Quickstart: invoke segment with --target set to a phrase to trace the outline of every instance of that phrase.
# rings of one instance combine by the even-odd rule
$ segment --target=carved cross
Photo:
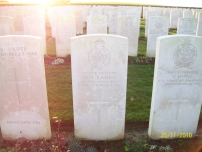
[[[184,103],[190,101],[186,99],[182,99],[181,94],[182,96],[182,90],[181,88],[178,94],[179,99],[173,100],[169,100],[168,102],[174,103],[177,110],[175,116],[175,120],[178,120],[178,117],[179,113],[178,115],[179,111],[179,107],[181,103]]]
[[[97,115],[98,119],[98,123],[101,123],[101,108],[103,104],[108,104],[111,102],[109,101],[101,101],[101,97],[99,102],[98,100],[100,99],[97,100],[92,102],[90,101],[86,101],[88,105],[96,105],[96,107],[98,114],[97,112],[98,117]]]
[[[24,81],[19,81],[18,78],[17,72],[16,68],[12,68],[14,72],[14,80],[5,80],[6,82],[6,84],[15,84],[16,90],[17,92],[18,104],[21,104],[20,90],[20,86],[18,84],[28,83],[28,80]]]

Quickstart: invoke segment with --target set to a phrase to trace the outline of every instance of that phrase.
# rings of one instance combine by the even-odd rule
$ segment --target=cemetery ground
[[[189,139],[182,138],[169,140],[165,138],[160,140],[153,140],[147,136],[150,111],[152,90],[155,58],[146,58],[146,46],[147,42],[144,36],[144,27],[145,21],[141,19],[141,24],[138,51],[138,57],[128,57],[128,71],[127,88],[126,109],[125,132],[125,137],[123,140],[113,141],[80,141],[74,139],[73,110],[72,90],[71,71],[71,56],[63,57],[55,57],[55,41],[51,37],[50,29],[47,27],[47,51],[48,55],[44,57],[48,97],[52,136],[50,140],[28,141],[22,138],[16,141],[3,141],[0,135],[0,152],[4,152],[8,151],[12,152],[17,151],[28,151],[26,152],[34,151],[66,151],[69,149],[73,152],[82,152],[86,151],[91,152],[95,151],[102,152],[122,152],[126,151],[143,152],[151,151],[155,152],[159,151],[190,152],[201,151],[198,149],[202,148],[202,110],[201,113],[197,131],[197,135],[193,138]],[[175,34],[177,30],[170,30],[168,34]]]

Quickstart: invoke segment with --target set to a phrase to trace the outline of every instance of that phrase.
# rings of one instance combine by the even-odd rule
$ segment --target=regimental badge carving
[[[175,67],[176,69],[185,67],[186,68],[191,68],[189,69],[193,68],[191,67],[192,65],[195,61],[197,57],[197,51],[195,47],[195,46],[191,45],[189,40],[187,41],[184,42],[186,43],[177,46],[177,47],[174,52],[173,57],[175,65]]]
[[[107,48],[104,47],[105,42],[102,39],[98,38],[95,42],[95,47],[89,52],[88,59],[90,64],[94,67],[100,70],[101,69],[105,67],[110,63],[111,59],[111,55]]]

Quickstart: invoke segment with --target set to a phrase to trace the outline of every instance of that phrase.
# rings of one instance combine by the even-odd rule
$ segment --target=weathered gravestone
[[[149,22],[149,18],[153,16],[160,16],[158,13],[158,11],[147,11],[146,15],[147,13],[145,24],[145,36],[146,38],[148,34]]]
[[[15,34],[14,33],[14,29],[13,24],[12,17],[4,16],[0,16],[0,36],[9,35]]]
[[[167,17],[163,16],[157,16],[155,17],[151,17],[150,16],[149,21],[147,41],[147,49],[146,56],[149,57],[155,57],[156,51],[156,47],[157,37],[161,36],[168,35],[169,22]]]
[[[75,12],[75,16],[76,20],[75,18],[76,22],[76,34],[83,34],[83,13],[82,15],[83,11],[81,10],[76,10]]]
[[[116,140],[124,138],[125,118],[126,91],[127,75],[128,46],[128,39],[125,37],[112,35],[102,34],[94,34],[92,35],[82,36],[71,38],[71,48],[72,76],[73,94],[74,116],[75,133],[75,137],[79,139],[92,140]]]
[[[127,15],[130,15],[139,17],[139,21],[140,20],[142,11],[142,7],[132,7],[131,9],[127,11]]]
[[[202,13],[199,13],[198,19],[197,30],[197,36],[202,36]]]
[[[8,140],[12,140],[24,137],[25,138],[31,140],[44,139],[42,138],[48,139],[51,137],[50,122],[49,116],[47,96],[45,74],[43,58],[41,47],[41,40],[39,37],[29,36],[2,36],[0,39],[0,101],[2,106],[0,108],[0,118],[1,130],[3,139]]]
[[[87,18],[87,34],[107,34],[107,16],[105,15],[89,15]]]
[[[137,16],[133,16],[129,15],[127,16],[119,16],[118,19],[118,35],[124,36],[128,38],[129,42],[128,55],[131,56],[137,56],[138,50],[138,40],[139,34],[140,22],[140,18]]]
[[[143,8],[143,13],[142,11],[143,16],[142,14],[143,19],[147,19],[146,18],[147,14],[146,16],[148,10],[149,12],[151,9],[151,7],[145,6]]]
[[[23,35],[24,34],[23,19],[24,15],[24,11],[18,10],[16,10],[13,15],[12,18],[13,16],[13,20],[15,32],[16,35]]]
[[[87,15],[102,15],[102,8],[101,8],[93,7],[95,8],[90,8],[89,10],[89,14]]]
[[[178,22],[178,18],[182,17],[181,14],[181,10],[179,9],[174,9],[170,11],[170,27],[168,28],[171,28],[176,29],[177,27]]]
[[[183,10],[183,17],[186,18],[193,18],[194,17],[192,11],[190,9],[187,9]]]
[[[70,48],[70,38],[76,36],[76,27],[75,16],[73,15],[67,15],[60,18],[58,18],[56,26],[56,56],[59,57],[64,57],[70,54],[71,53]]]
[[[118,33],[118,10],[113,8],[108,12],[108,22],[109,30],[109,34],[112,34],[117,35]]]
[[[168,8],[164,8],[163,15],[164,16],[168,18],[168,21],[170,25],[170,9]]]
[[[127,15],[127,12],[128,8],[126,8],[118,7],[117,11],[118,9],[118,16]]]
[[[34,15],[28,16],[23,18],[24,34],[25,35],[27,35],[38,36],[42,38],[42,45],[43,51],[42,51],[45,56],[47,54],[46,47],[46,37],[45,20],[45,14],[40,14],[42,15]]]
[[[200,12],[202,12],[202,10],[200,9],[195,9],[194,14],[194,18],[197,18]]]
[[[190,138],[194,136],[196,132],[202,101],[201,95],[202,93],[202,66],[201,68],[202,60],[202,37],[193,36],[189,35],[175,35],[173,36],[162,36],[157,39],[157,48],[155,66],[153,86],[151,109],[150,113],[149,130],[148,132],[150,137],[153,139],[170,138]]]
[[[196,35],[197,25],[198,19],[194,18],[180,18],[178,19],[177,34],[185,34],[192,35]]]

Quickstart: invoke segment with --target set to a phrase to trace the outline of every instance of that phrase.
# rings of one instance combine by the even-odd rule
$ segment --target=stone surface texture
[[[196,35],[197,27],[198,19],[194,18],[180,18],[178,19],[177,34],[183,34],[192,35]]]
[[[157,38],[157,48],[155,64],[153,87],[151,108],[150,113],[149,128],[148,132],[149,136],[153,139],[170,138],[170,139],[181,138],[189,138],[190,135],[195,136],[198,123],[202,100],[202,66],[201,68],[202,60],[202,37],[193,36],[187,35],[175,35],[171,36],[165,36]]]
[[[126,16],[119,16],[118,19],[118,35],[124,36],[128,38],[129,42],[128,55],[131,56],[137,56],[138,48],[139,29],[140,27],[140,17],[138,16],[128,15]]]
[[[0,101],[1,105],[0,110],[0,118],[1,130],[3,139],[8,140],[13,140],[18,139],[23,137],[29,140],[45,139],[49,139],[51,136],[50,123],[48,106],[46,86],[45,74],[41,41],[40,37],[28,36],[2,36],[0,39]]]
[[[14,30],[13,22],[13,18],[9,16],[1,16],[0,19],[0,24],[1,22],[0,27],[0,36],[11,35],[15,33]]]
[[[71,38],[71,46],[72,52],[71,56],[72,66],[72,74],[73,96],[74,122],[75,136],[77,139],[92,140],[118,140],[120,139],[124,139],[126,94],[128,54],[128,39],[125,37],[112,35],[102,34],[95,34],[91,35],[82,36]]]
[[[87,34],[107,34],[107,16],[105,15],[89,15],[87,18]]]
[[[161,36],[168,35],[169,21],[167,17],[163,16],[157,16],[155,17],[150,17],[149,20],[148,32],[147,41],[147,49],[146,56],[149,57],[155,57],[156,51],[156,47],[157,37]]]
[[[64,57],[70,54],[71,54],[70,43],[70,38],[76,36],[76,27],[75,16],[73,15],[67,15],[66,17],[58,18],[56,26],[56,40],[55,38],[56,46],[56,56],[59,57]]]

